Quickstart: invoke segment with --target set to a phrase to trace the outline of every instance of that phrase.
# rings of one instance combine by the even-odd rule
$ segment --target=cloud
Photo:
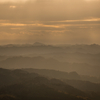
[[[58,43],[65,43],[63,42],[70,43],[91,43],[95,42],[96,43],[100,43],[99,39],[100,35],[99,36],[100,30],[100,10],[100,1],[94,1],[88,2],[85,0],[35,0],[34,2],[30,1],[29,1],[22,3],[16,3],[12,2],[8,3],[0,3],[0,39],[1,43],[8,43],[12,42],[17,43],[30,43],[36,41]]]
[[[8,19],[13,20],[28,20],[37,21],[35,20],[44,21],[56,21],[65,20],[69,20],[84,19],[92,17],[95,18],[99,18],[100,16],[99,10],[100,8],[99,3],[100,5],[100,1],[93,3],[95,2],[88,3],[83,0],[64,0],[60,1],[54,0],[36,0],[36,1],[32,3],[33,2],[21,3],[8,3],[0,4],[1,5],[0,8],[0,19],[4,19],[4,20]],[[13,9],[10,8],[15,8]]]

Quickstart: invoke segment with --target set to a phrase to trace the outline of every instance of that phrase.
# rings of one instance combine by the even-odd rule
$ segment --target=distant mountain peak
[[[39,42],[35,42],[34,45],[38,46],[42,45],[46,45],[44,44]]]

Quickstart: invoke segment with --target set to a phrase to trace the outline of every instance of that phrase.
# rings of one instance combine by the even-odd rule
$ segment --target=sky
[[[95,44],[100,44],[100,0],[0,0],[0,44],[21,44],[39,42],[50,44]]]

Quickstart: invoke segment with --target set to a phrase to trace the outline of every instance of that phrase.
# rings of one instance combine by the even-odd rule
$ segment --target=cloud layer
[[[100,33],[100,8],[100,1],[98,0],[93,1],[93,0],[47,0],[28,0],[30,1],[20,3],[16,2],[17,3],[12,2],[6,3],[8,2],[2,3],[0,3],[0,40],[1,44],[8,43],[32,43],[36,41],[38,41],[48,43],[92,43],[96,43],[100,44],[100,39],[99,41]]]

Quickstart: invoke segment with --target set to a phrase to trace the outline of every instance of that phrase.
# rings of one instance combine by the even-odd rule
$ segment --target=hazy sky
[[[100,44],[100,0],[0,0],[0,42],[1,44],[14,43],[33,43],[37,41],[39,42],[48,43],[58,43],[77,44],[87,44],[96,43]],[[27,1],[28,2],[23,2],[23,1]]]

